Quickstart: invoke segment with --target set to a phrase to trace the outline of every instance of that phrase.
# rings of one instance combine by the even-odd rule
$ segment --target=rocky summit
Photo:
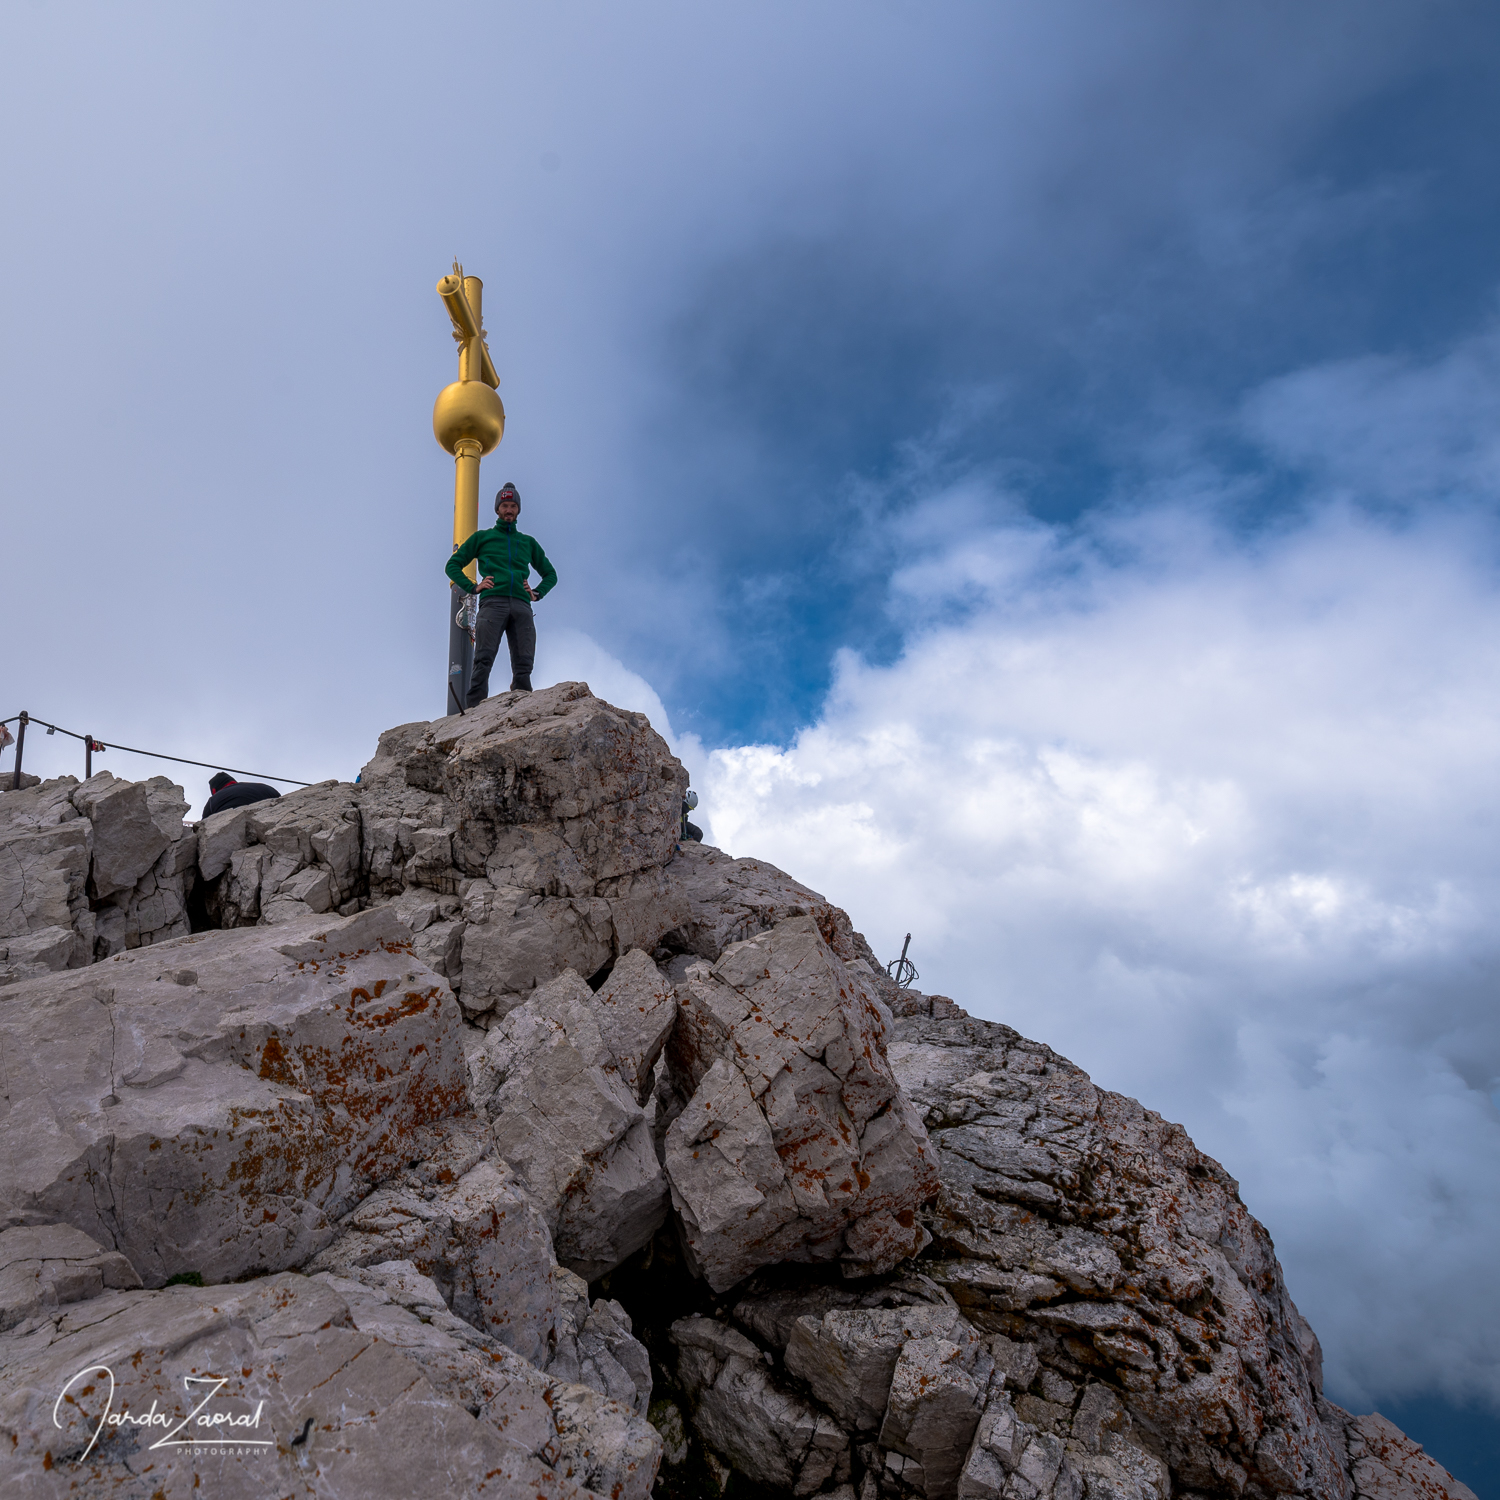
[[[386,732],[357,783],[328,783],[188,824],[183,791],[166,779],[62,778],[0,792],[0,1467],[7,1496],[423,1498],[831,1497],[948,1500],[1438,1500],[1472,1495],[1380,1415],[1350,1416],[1323,1397],[1318,1340],[1288,1296],[1272,1244],[1228,1173],[1160,1115],[1102,1088],[1053,1050],[945,999],[895,987],[845,913],[772,866],[677,839],[686,772],[646,719],[568,683]]]

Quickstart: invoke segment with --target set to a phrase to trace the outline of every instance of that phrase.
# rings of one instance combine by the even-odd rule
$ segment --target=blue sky
[[[15,3],[0,14],[0,162],[5,198],[0,415],[5,620],[4,704],[121,741],[307,778],[355,774],[382,728],[439,710],[451,465],[430,437],[430,403],[455,364],[434,282],[456,254],[479,276],[510,426],[485,480],[514,479],[562,581],[541,611],[540,680],[577,674],[655,714],[691,765],[713,836],[824,887],[885,952],[908,930],[930,986],[1029,1031],[1186,1126],[1240,1178],[1326,1348],[1335,1398],[1448,1425],[1430,1442],[1477,1490],[1500,1390],[1490,1272],[1500,1221],[1496,794],[1500,456],[1500,19],[1484,4],[868,4],[255,7]],[[73,749],[33,736],[34,769],[75,770]],[[105,756],[122,775],[161,767]]]

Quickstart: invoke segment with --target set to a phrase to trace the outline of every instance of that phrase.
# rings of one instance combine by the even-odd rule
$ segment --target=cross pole
[[[459,379],[439,393],[433,412],[433,432],[440,445],[455,457],[453,548],[457,550],[478,528],[479,460],[498,445],[504,433],[505,411],[496,390],[500,381],[491,359],[482,322],[482,280],[465,274],[461,265],[455,260],[452,273],[439,280],[436,289],[448,312],[459,349]],[[470,680],[473,645],[467,626],[456,618],[467,597],[457,586],[449,587],[449,646],[444,715],[463,714]],[[476,564],[471,561],[464,571],[477,583]]]

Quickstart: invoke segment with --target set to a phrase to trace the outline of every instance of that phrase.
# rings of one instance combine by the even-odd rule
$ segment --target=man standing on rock
[[[541,599],[557,583],[557,574],[536,539],[517,531],[520,497],[514,484],[506,482],[495,497],[496,526],[476,532],[452,554],[446,566],[447,577],[467,594],[481,594],[475,638],[475,650],[466,707],[471,709],[488,697],[490,672],[502,635],[507,636],[512,669],[511,690],[532,691],[530,677],[534,662],[536,636],[531,602]],[[463,568],[477,557],[479,577],[478,587],[471,586]],[[534,591],[528,579],[533,566],[540,576],[540,586]]]

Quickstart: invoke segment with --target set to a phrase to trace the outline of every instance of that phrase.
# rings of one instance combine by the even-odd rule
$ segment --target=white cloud
[[[888,668],[843,656],[821,719],[787,746],[715,750],[700,782],[724,846],[776,862],[844,904],[886,958],[909,928],[924,986],[1051,1043],[1104,1082],[1180,1120],[1243,1181],[1245,1198],[1276,1236],[1294,1291],[1326,1341],[1332,1389],[1354,1405],[1431,1386],[1500,1398],[1500,1374],[1487,1333],[1500,1317],[1500,1293],[1489,1274],[1500,1229],[1500,1036],[1492,997],[1500,980],[1496,767],[1500,762],[1500,589],[1487,564],[1496,528],[1469,515],[1387,525],[1330,505],[1306,524],[1245,547],[1187,511],[1165,509],[1069,535],[1028,524],[961,537],[896,579],[895,590],[925,590],[935,616]],[[968,601],[961,619],[940,618],[944,590]]]
[[[667,713],[659,696],[643,677],[629,669],[584,632],[568,628],[539,632],[539,660],[533,679],[535,688],[544,688],[563,681],[587,681],[595,694],[620,707],[645,714],[670,743],[676,740]]]

